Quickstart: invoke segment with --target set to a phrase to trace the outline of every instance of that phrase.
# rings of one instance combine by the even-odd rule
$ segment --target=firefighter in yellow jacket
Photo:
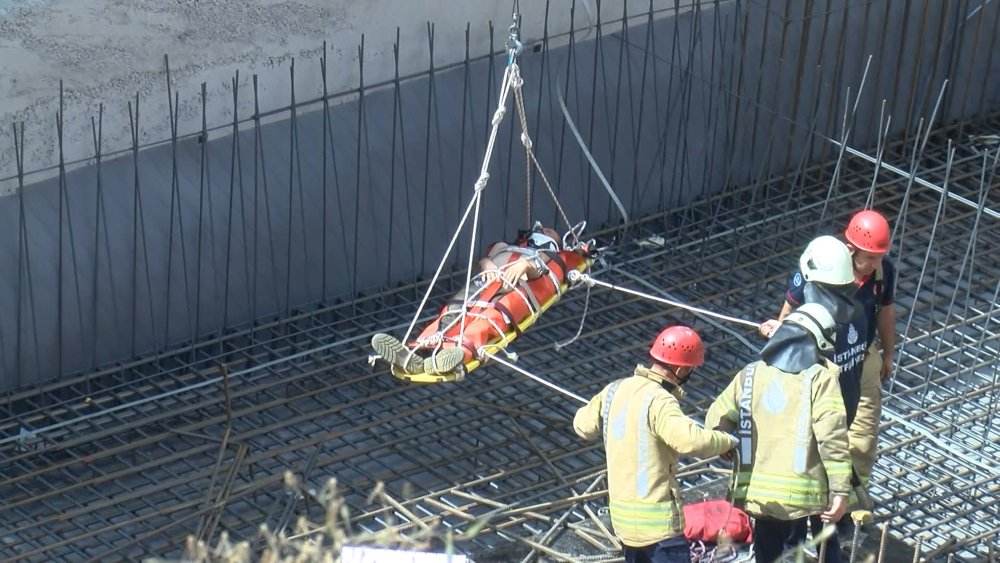
[[[687,382],[694,369],[704,363],[704,349],[699,335],[689,327],[673,326],[661,331],[650,349],[651,367],[637,366],[633,376],[612,382],[576,413],[574,427],[577,434],[588,440],[603,436],[608,464],[608,476],[611,520],[616,533],[623,543],[626,562],[669,563],[690,560],[689,546],[683,534],[684,524],[683,507],[675,474],[679,455],[707,457],[727,452],[735,446],[737,440],[727,433],[706,430],[684,415],[677,400],[682,396],[681,386]]]
[[[761,352],[761,360],[750,364],[740,371],[711,406],[706,417],[706,427],[735,431],[740,442],[733,494],[733,503],[755,517],[754,542],[756,561],[763,563],[774,561],[787,549],[805,541],[807,518],[815,536],[824,522],[835,523],[844,515],[851,490],[851,468],[845,408],[838,381],[839,369],[822,355],[832,349],[836,325],[832,314],[820,304],[807,303],[787,315]],[[840,543],[835,533],[828,541],[826,562],[840,562]]]

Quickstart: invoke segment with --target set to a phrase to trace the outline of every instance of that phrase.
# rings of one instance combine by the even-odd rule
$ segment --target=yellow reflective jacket
[[[683,414],[678,399],[681,395],[679,388],[675,395],[663,388],[657,375],[641,365],[636,367],[634,376],[612,382],[576,413],[573,426],[577,434],[586,439],[595,439],[603,435],[607,459],[611,520],[616,533],[626,546],[642,547],[683,533],[684,520],[678,484],[675,475],[679,455],[713,456],[732,449],[734,438],[722,432],[705,430]]]
[[[733,494],[734,504],[754,515],[786,520],[817,514],[826,509],[832,494],[847,496],[851,490],[850,478],[851,468],[847,434],[846,413],[838,382],[839,370],[836,365],[824,360],[822,365],[815,365],[801,373],[787,373],[760,362],[752,363],[741,370],[708,410],[705,427],[733,431],[741,424],[739,408],[749,408],[751,422],[749,449],[744,455],[736,478]],[[745,386],[751,390],[749,404],[742,402]],[[747,380],[747,375],[752,376],[752,387]]]

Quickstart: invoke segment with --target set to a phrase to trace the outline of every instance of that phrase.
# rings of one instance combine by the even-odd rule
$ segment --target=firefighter
[[[881,385],[891,377],[896,339],[895,329],[896,317],[894,303],[895,267],[886,254],[890,248],[891,233],[887,220],[875,210],[862,210],[852,217],[844,233],[850,258],[853,285],[854,313],[848,318],[837,317],[838,331],[834,360],[841,368],[840,380],[847,410],[852,459],[861,482],[866,485],[874,465],[878,427],[881,411]],[[793,307],[805,302],[812,302],[809,284],[803,278],[806,268],[800,260],[800,271],[794,272],[778,320],[767,321],[760,326],[764,337]],[[813,250],[810,257],[833,256],[839,253],[828,244]],[[881,346],[881,356],[875,340],[877,335]]]
[[[823,522],[836,523],[846,510],[851,489],[851,465],[847,434],[846,413],[838,382],[838,367],[823,356],[834,349],[835,320],[823,305],[808,303],[786,315],[761,351],[761,359],[744,367],[708,409],[705,427],[738,432],[739,454],[732,494],[734,504],[755,517],[754,546],[756,561],[764,563],[775,561],[785,549],[805,541],[807,521],[816,536]],[[840,562],[839,541],[835,531],[827,541],[827,563]]]
[[[675,474],[679,455],[707,457],[727,452],[735,446],[737,440],[727,433],[706,430],[684,415],[679,404],[683,386],[696,368],[704,363],[704,349],[700,337],[693,329],[682,326],[671,326],[662,331],[653,342],[649,354],[653,361],[649,367],[637,365],[632,376],[612,382],[575,413],[574,424],[575,433],[586,439],[604,438],[608,470],[610,516],[615,531],[622,542],[626,562],[660,563],[690,561],[689,545],[684,535],[683,506]]]

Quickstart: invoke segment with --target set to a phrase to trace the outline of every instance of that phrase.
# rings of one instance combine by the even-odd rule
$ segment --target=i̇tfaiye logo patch
[[[857,331],[853,323],[849,324],[847,337],[848,343],[852,345],[856,343],[859,336]]]

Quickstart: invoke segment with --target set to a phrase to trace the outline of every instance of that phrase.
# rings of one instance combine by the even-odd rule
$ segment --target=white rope
[[[575,244],[579,243],[578,235],[573,230],[573,225],[569,220],[554,190],[548,180],[533,151],[533,143],[531,139],[527,122],[522,90],[523,80],[518,73],[512,84],[514,90],[515,106],[517,110],[521,129],[520,139],[525,149],[528,168],[528,187],[529,191],[528,208],[530,214],[530,166],[533,165],[538,172],[541,179],[548,191],[561,218],[572,234]]]
[[[580,281],[588,285],[595,285],[639,297],[691,311],[696,313],[755,328],[759,327],[760,323],[746,320],[722,314],[696,307],[677,301],[667,299],[595,279],[587,274],[574,271],[570,271],[569,276],[571,281]]]
[[[479,354],[493,360],[535,381],[583,404],[589,403],[585,398],[531,373],[495,355],[488,352],[484,349],[480,349]]]
[[[461,232],[461,228],[465,223],[474,206],[475,200],[472,200],[467,207],[459,226],[454,233],[443,258],[440,262],[436,271],[427,289],[415,314],[409,325],[402,342],[408,342],[412,331],[417,321],[422,313],[424,307],[446,263],[447,257],[450,255]]]
[[[477,188],[475,195],[475,213],[473,219],[473,224],[469,249],[469,253],[463,297],[463,302],[468,304],[469,298],[469,290],[472,280],[472,273],[476,252],[476,241],[482,200],[481,196],[482,190]],[[463,305],[461,312],[459,334],[461,339],[464,332],[468,307]]]
[[[505,113],[512,79],[517,72],[517,64],[511,64],[506,67],[501,88],[497,109],[494,114],[491,130],[479,175],[475,185],[475,190],[473,198],[467,207],[461,221],[456,229],[414,316],[409,325],[402,341],[404,344],[409,341],[410,336],[449,257],[453,251],[458,238],[472,211],[476,212],[476,224],[478,224],[481,196],[489,178],[488,170],[491,160],[500,123]],[[472,261],[471,257],[467,272],[467,289],[469,279],[471,275]],[[407,362],[415,351],[411,350]]]

